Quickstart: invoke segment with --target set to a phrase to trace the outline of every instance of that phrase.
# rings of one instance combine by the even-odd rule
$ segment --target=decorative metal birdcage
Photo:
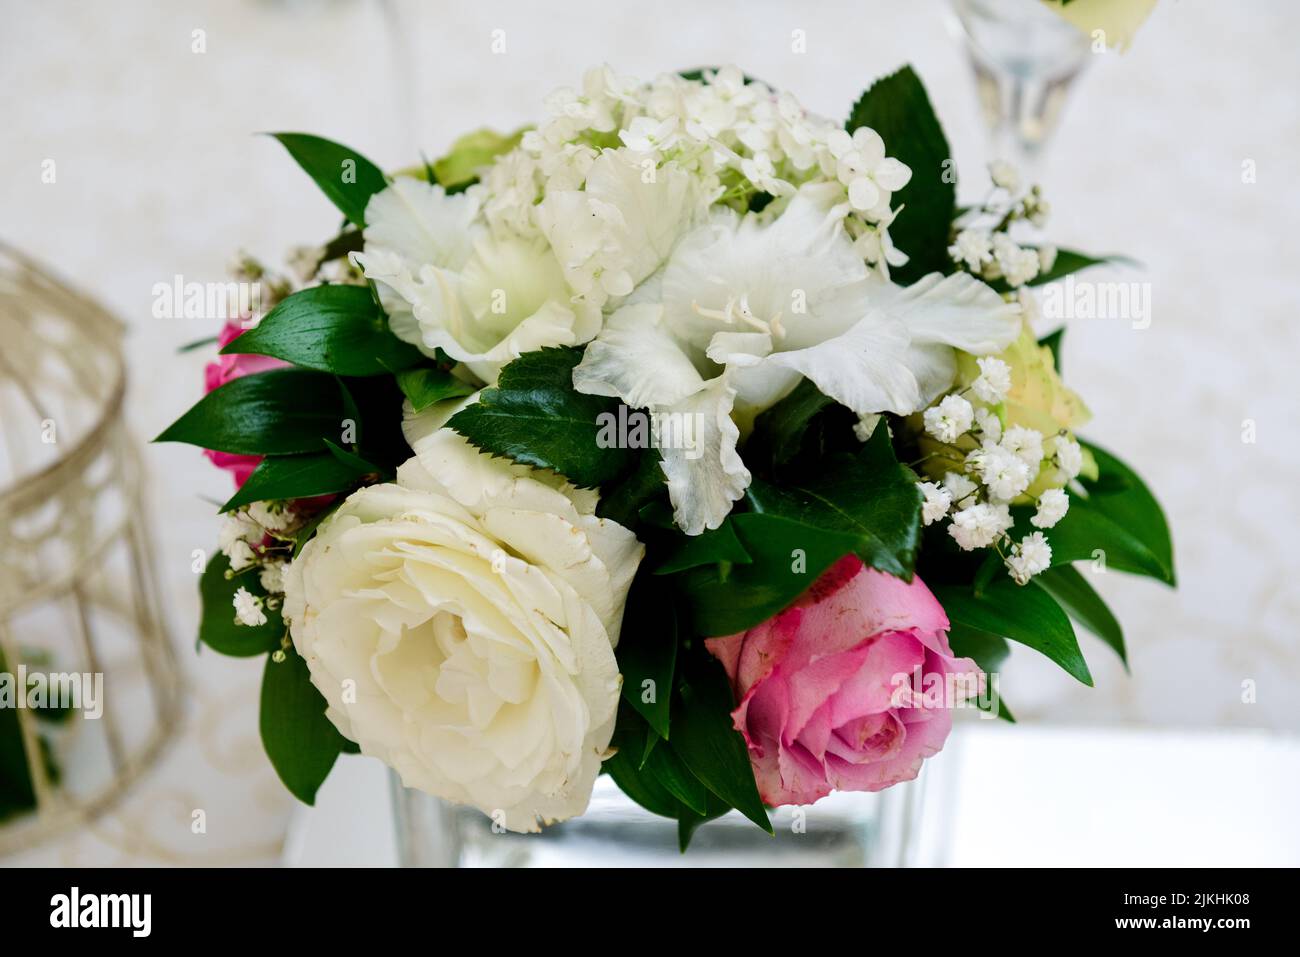
[[[0,244],[0,607],[0,855],[25,847],[102,813],[151,762],[178,721],[181,679],[160,611],[159,594],[144,531],[140,458],[122,419],[126,380],[121,324],[96,303],[61,284],[15,250]]]

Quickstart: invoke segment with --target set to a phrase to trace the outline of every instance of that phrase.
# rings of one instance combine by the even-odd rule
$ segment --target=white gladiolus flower
[[[1042,532],[1036,531],[1028,535],[1019,543],[1012,546],[1012,554],[1006,558],[1005,563],[1013,580],[1018,584],[1024,585],[1034,576],[1046,570],[1051,564],[1052,551]]]
[[[972,390],[978,399],[989,404],[997,404],[1004,400],[1012,386],[1010,368],[1006,362],[996,357],[990,356],[977,359],[977,364],[981,373],[972,384]]]
[[[931,482],[920,482],[918,485],[924,496],[922,511],[923,524],[928,525],[942,518],[947,514],[952,502],[951,493],[946,489]]]
[[[598,307],[611,298],[622,298],[660,266],[683,234],[701,214],[704,201],[693,178],[673,162],[657,166],[643,155],[625,149],[604,151],[591,165],[583,190],[550,190],[535,212],[540,227],[554,249],[569,286],[583,301]]]
[[[236,624],[252,627],[264,625],[268,620],[263,610],[261,598],[253,595],[242,586],[237,589],[232,600],[235,611]]]
[[[519,354],[548,346],[582,344],[597,332],[600,320],[598,308],[574,304],[560,263],[544,239],[490,235],[477,219],[479,203],[474,191],[449,196],[438,186],[400,176],[386,189],[372,196],[366,208],[365,251],[352,255],[367,277],[374,280],[394,334],[433,357],[439,348],[487,382],[494,382],[501,367]]]
[[[957,395],[947,395],[937,405],[925,410],[923,420],[926,431],[940,442],[951,444],[959,437],[969,431],[974,421],[974,410],[969,401]]]
[[[399,468],[396,482],[359,489],[330,516],[285,572],[285,613],[295,645],[327,703],[326,714],[342,734],[395,769],[406,785],[498,816],[511,831],[537,831],[540,825],[583,813],[613,733],[621,680],[614,655],[626,594],[644,550],[629,530],[593,515],[596,495],[567,485],[559,476],[489,457],[440,424],[452,410],[436,406],[404,424],[416,456]]]
[[[1052,528],[1065,516],[1069,507],[1069,496],[1061,489],[1053,488],[1044,491],[1039,499],[1035,515],[1030,518],[1030,523],[1039,529]]]
[[[698,414],[706,429],[702,453],[688,457],[674,450],[662,450],[677,523],[691,535],[719,525],[751,480],[735,449],[740,432],[730,419],[733,405],[749,417],[771,406],[807,377],[826,395],[860,415],[887,412],[904,415],[926,407],[950,386],[956,374],[955,346],[977,355],[1002,351],[1017,334],[1019,309],[967,274],[929,275],[907,289],[888,282],[868,270],[841,225],[843,209],[826,207],[827,190],[816,188],[794,195],[781,215],[771,221],[724,211],[680,240],[662,272],[609,319],[574,371],[574,385],[580,392],[617,397],[635,408]]]

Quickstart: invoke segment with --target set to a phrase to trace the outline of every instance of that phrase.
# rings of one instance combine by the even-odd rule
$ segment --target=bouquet
[[[340,754],[359,751],[389,764],[407,786],[480,809],[502,827],[523,832],[582,814],[600,772],[648,810],[678,820],[683,850],[697,826],[734,808],[770,831],[767,807],[814,802],[833,790],[876,791],[910,779],[944,746],[956,708],[973,707],[1012,721],[994,680],[1012,640],[1041,652],[1081,682],[1091,684],[1074,621],[1125,655],[1121,628],[1089,582],[1089,568],[1109,568],[1175,582],[1169,530],[1151,492],[1119,458],[1078,436],[1089,410],[1061,378],[1062,331],[1036,339],[1036,288],[1103,260],[1035,241],[1050,209],[1040,190],[997,162],[983,203],[960,208],[948,145],[919,78],[907,67],[872,84],[841,124],[809,114],[795,99],[729,67],[663,75],[646,84],[601,68],[548,97],[540,124],[510,135],[473,131],[437,160],[388,175],[356,151],[307,134],[276,137],[346,219],[337,237],[295,254],[296,278],[279,278],[246,261],[242,275],[262,283],[272,307],[257,324],[237,316],[223,331],[204,397],[158,438],[196,445],[235,477],[216,552],[202,574],[201,642],[223,654],[265,658],[260,723],[266,751],[287,788],[308,804]]]

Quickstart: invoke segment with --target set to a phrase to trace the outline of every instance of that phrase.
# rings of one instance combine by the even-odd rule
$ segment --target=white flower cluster
[[[1006,429],[994,409],[975,408],[963,393],[946,395],[922,414],[925,431],[963,461],[963,472],[947,472],[941,483],[925,481],[918,484],[923,494],[922,519],[927,526],[950,516],[949,533],[962,550],[994,547],[999,551],[1012,578],[1020,585],[1051,566],[1051,548],[1041,530],[1032,532],[1017,542],[1008,534],[1014,525],[1011,504],[1024,496],[1046,465],[1051,467],[1050,479],[1062,486],[1077,476],[1083,464],[1082,450],[1075,440],[1064,434],[1053,436],[1050,458],[1044,447],[1046,437],[1039,431],[1015,425]],[[995,405],[1004,399],[1011,387],[1010,369],[1002,359],[987,357],[977,360],[981,374],[968,389],[982,402]],[[1062,519],[1070,506],[1067,493],[1059,486],[1042,491],[1030,523],[1038,529],[1050,529]],[[976,446],[968,452],[955,443],[966,437]]]
[[[500,157],[482,178],[483,212],[494,232],[554,238],[544,199],[554,195],[592,189],[587,181],[602,152],[613,149],[639,176],[679,178],[691,195],[694,221],[701,219],[711,205],[722,204],[743,213],[757,196],[788,197],[806,183],[834,184],[845,213],[844,224],[860,255],[887,276],[888,266],[905,264],[907,256],[892,247],[887,230],[895,215],[891,196],[909,182],[912,171],[898,160],[887,156],[884,142],[876,132],[862,127],[850,135],[833,121],[808,113],[790,93],[776,92],[731,66],[691,79],[669,72],[646,84],[616,74],[606,66],[587,72],[580,90],[560,89],[545,100],[547,117],[537,129],[526,132],[518,148]],[[618,245],[602,242],[598,232],[618,230],[623,211],[611,197],[591,197],[591,247]],[[621,276],[610,295],[625,295],[628,283]],[[618,271],[617,264],[599,260],[593,269]]]
[[[278,502],[256,502],[228,513],[220,529],[218,542],[220,551],[229,560],[231,576],[257,567],[259,584],[273,597],[284,593],[283,574],[286,562],[282,554],[286,549],[276,547],[275,541],[283,538],[298,521],[298,517],[287,504]],[[263,611],[264,599],[249,592],[242,585],[233,596],[236,623],[250,626],[263,625],[267,621]],[[268,537],[273,543],[267,546]]]
[[[1010,229],[1017,221],[1027,221],[1037,228],[1045,225],[1050,207],[1036,184],[1021,195],[1019,172],[1006,161],[994,161],[988,167],[994,187],[984,203],[971,209],[959,221],[960,228],[947,252],[953,261],[972,274],[989,281],[1002,280],[1011,288],[1019,288],[1053,268],[1057,251],[1052,246],[1028,247],[1019,245],[1010,235]]]
[[[859,416],[913,414],[947,392],[956,378],[958,354],[993,355],[1007,348],[1019,333],[1021,308],[968,274],[932,273],[905,288],[888,279],[888,267],[906,261],[889,243],[894,195],[912,176],[872,129],[846,130],[806,112],[797,101],[727,67],[693,79],[670,73],[640,84],[601,68],[588,72],[580,89],[563,89],[546,99],[546,119],[479,172],[479,182],[456,194],[421,179],[399,177],[368,201],[363,250],[352,257],[374,283],[394,333],[431,356],[442,354],[490,386],[508,361],[549,346],[584,346],[572,383],[580,393],[619,398],[630,407],[701,423],[695,449],[659,448],[677,525],[691,535],[719,526],[752,479],[739,451],[741,425],[781,400],[804,379]]]

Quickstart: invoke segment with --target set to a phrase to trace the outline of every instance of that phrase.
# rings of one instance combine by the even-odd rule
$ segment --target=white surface
[[[392,96],[392,57],[380,3],[342,0],[71,3],[1,0],[0,13],[0,237],[23,248],[107,303],[131,325],[131,421],[141,436],[153,436],[200,393],[203,354],[175,355],[176,346],[214,332],[208,323],[151,318],[152,287],[156,282],[220,280],[235,248],[278,262],[289,246],[327,238],[339,217],[278,147],[255,131],[304,129],[347,142],[389,169],[409,164],[417,146],[436,156],[457,134],[484,124],[506,129],[536,117],[542,95],[602,58],[628,74],[731,61],[800,96],[810,108],[839,117],[870,80],[910,60],[929,86],[969,194],[986,156],[967,67],[946,29],[947,7],[940,1],[808,3],[774,0],[524,3],[395,3],[416,71],[402,98]],[[1300,300],[1293,248],[1300,231],[1300,190],[1296,186],[1299,8],[1283,0],[1238,3],[1162,0],[1126,57],[1097,57],[1071,100],[1047,169],[1055,239],[1084,249],[1128,252],[1146,263],[1155,316],[1147,331],[1114,322],[1076,322],[1068,335],[1065,372],[1095,413],[1087,434],[1131,460],[1158,491],[1174,526],[1181,590],[1112,574],[1097,583],[1127,628],[1133,678],[1095,640],[1084,639],[1098,688],[1084,688],[1029,651],[1018,649],[1002,686],[1021,722],[1300,729],[1300,662],[1296,642],[1300,592],[1294,585],[1300,398],[1294,374]],[[276,861],[292,804],[262,756],[255,723],[260,666],[192,650],[197,607],[192,551],[214,547],[217,522],[207,501],[228,496],[228,479],[187,446],[150,448],[153,512],[147,516],[179,650],[191,673],[191,705],[179,743],[122,808],[82,834],[21,858],[32,863],[254,863]],[[1249,791],[1237,815],[1248,817],[1271,796]],[[1257,420],[1258,443],[1239,441],[1244,418]],[[1113,787],[1104,775],[1077,783],[1088,793]],[[791,53],[793,29],[805,30],[808,53]],[[507,54],[490,53],[495,29],[506,30]],[[1240,182],[1245,159],[1257,163],[1258,183]],[[1242,703],[1242,681],[1257,683],[1257,704]],[[207,833],[190,830],[196,808],[207,812]],[[57,183],[40,182],[46,159],[57,163]],[[190,52],[195,29],[205,30],[207,52]]]
[[[1300,792],[1300,740],[1263,734],[1053,729],[1028,729],[978,722],[962,725],[933,769],[941,772],[927,784],[918,849],[921,862],[958,867],[991,866],[1300,866],[1300,824],[1295,815],[1295,795]],[[387,778],[377,761],[354,759],[342,762],[323,789],[319,807],[296,812],[284,861],[289,866],[392,866],[396,860]],[[809,829],[815,827],[815,810],[809,814]]]

